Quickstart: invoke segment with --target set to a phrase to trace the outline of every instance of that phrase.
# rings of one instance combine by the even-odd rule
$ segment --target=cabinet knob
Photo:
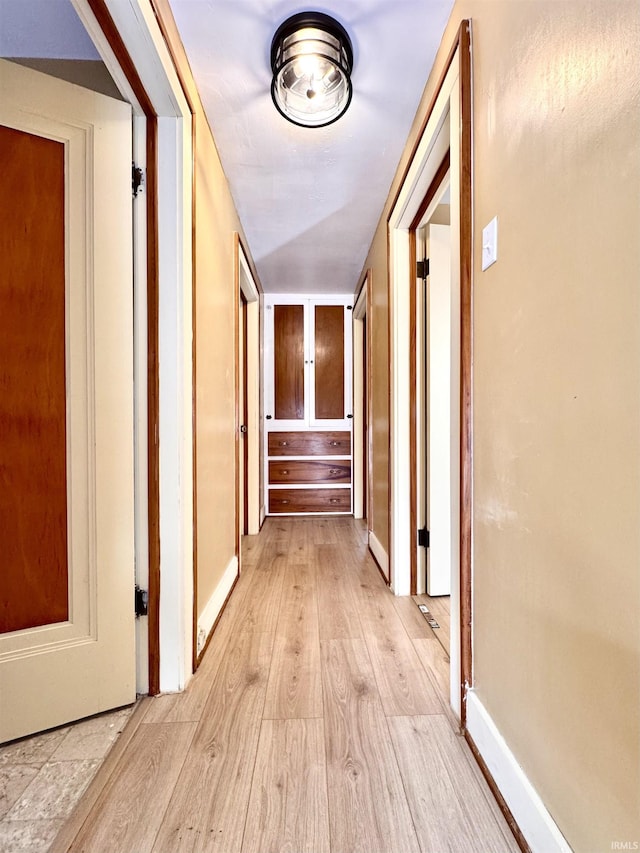
[[[329,503],[336,504],[340,501],[336,498],[331,498]]]
[[[336,475],[340,473],[340,470],[338,469],[330,469],[329,472],[332,475]]]
[[[288,469],[283,469],[279,472],[283,475],[287,475],[289,473]]]
[[[284,504],[288,504],[291,502],[287,499],[284,499],[280,501],[284,506]]]
[[[330,445],[336,447],[339,446],[339,442],[335,441],[332,441]]]
[[[272,415],[266,415],[266,419],[269,420],[271,420],[272,419]]]
[[[288,442],[286,441],[281,441],[280,444],[280,446],[284,447],[288,446]]]

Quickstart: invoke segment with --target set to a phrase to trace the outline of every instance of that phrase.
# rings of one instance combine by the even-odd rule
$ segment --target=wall
[[[195,113],[195,238],[196,424],[195,428],[196,456],[197,579],[196,598],[197,615],[208,631],[216,614],[209,608],[204,619],[200,618],[213,598],[217,609],[221,582],[228,583],[228,571],[236,555],[236,422],[235,347],[237,295],[235,277],[235,232],[239,232],[247,246],[223,170],[167,0],[153,0]],[[259,280],[250,260],[255,281]]]
[[[474,621],[474,682],[480,698],[571,846],[577,851],[610,851],[614,842],[640,842],[640,287],[640,71],[640,4],[613,0],[457,0],[405,153],[404,164],[462,17],[472,18],[474,83],[474,498],[473,521]],[[387,204],[366,265],[372,267],[376,325],[385,318]],[[480,229],[497,213],[499,221],[499,261],[485,273],[480,272]],[[374,444],[376,476],[382,479],[386,458],[381,446],[388,427],[379,405]],[[374,521],[385,528],[386,490],[380,481],[374,489]],[[386,362],[377,358],[373,381],[386,389]],[[386,332],[374,327],[374,348]]]

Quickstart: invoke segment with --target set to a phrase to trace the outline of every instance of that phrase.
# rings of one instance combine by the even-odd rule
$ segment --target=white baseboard
[[[467,695],[466,727],[518,826],[533,853],[571,853],[571,848],[558,828],[538,794],[528,779],[487,711],[474,691],[470,690]]]
[[[238,560],[235,555],[231,560],[226,569],[213,594],[205,606],[198,619],[197,628],[197,654],[200,654],[206,643],[217,618],[238,575]]]
[[[387,580],[389,580],[389,558],[387,553],[373,532],[369,530],[369,536],[368,543],[372,553]]]

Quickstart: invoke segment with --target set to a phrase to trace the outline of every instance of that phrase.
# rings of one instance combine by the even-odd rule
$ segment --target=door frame
[[[411,334],[416,331],[410,313],[410,292],[415,283],[415,261],[411,249],[411,229],[427,191],[448,147],[451,160],[452,277],[458,275],[461,299],[460,511],[460,566],[452,585],[451,705],[464,726],[466,715],[466,692],[473,685],[471,620],[472,526],[472,268],[471,25],[470,20],[462,20],[442,73],[426,112],[426,116],[394,200],[388,222],[389,248],[389,269],[391,432],[391,534],[390,547],[392,588],[397,595],[411,594],[411,553],[415,546],[417,531],[411,528],[411,460],[410,423],[410,403],[414,388],[410,388]],[[440,133],[448,115],[449,134]]]
[[[149,567],[148,650],[142,643],[138,649],[139,692],[144,692],[144,673],[148,671],[148,693],[182,691],[192,673],[192,627],[194,523],[192,395],[193,391],[192,318],[192,289],[193,157],[192,112],[151,0],[70,0],[123,96],[131,103],[136,120],[146,122],[146,220],[138,219],[134,248],[137,274],[146,277],[146,292],[140,287],[136,301],[136,417],[137,508],[147,505],[147,529],[142,513],[137,520],[136,560]]]
[[[353,311],[353,484],[353,500],[354,518],[358,519],[367,518],[367,528],[371,531],[370,515],[371,501],[371,450],[370,445],[371,427],[371,342],[370,338],[371,320],[372,271],[368,268],[356,300]]]
[[[425,328],[426,304],[418,293],[418,278],[410,290],[410,302],[409,309],[412,322],[410,333],[411,354],[409,386],[416,391],[411,396],[409,419],[411,457],[410,476],[410,528],[416,531],[426,523],[428,508],[425,477],[427,448],[428,416],[426,412],[427,390],[426,363],[428,342]],[[445,184],[449,186],[450,154],[448,148],[410,227],[410,249],[413,266],[419,255],[419,251],[426,249],[419,237],[419,230],[428,223],[429,218]],[[421,548],[416,540],[411,551],[411,595],[426,592],[426,558],[421,561],[421,551],[427,550]],[[454,312],[459,317],[459,288],[455,290],[456,302]],[[423,568],[425,577],[422,583]],[[459,471],[455,474],[459,480]],[[455,282],[459,282],[458,274]]]
[[[240,379],[239,360],[241,355],[240,340],[236,340],[236,478],[237,506],[239,506],[239,494],[241,486],[239,478],[239,457],[241,446],[240,427],[244,421],[247,428],[245,439],[245,481],[246,533],[253,536],[260,531],[260,481],[261,459],[260,436],[260,408],[261,380],[260,357],[260,291],[240,235],[234,232],[234,276],[238,307],[241,296],[245,303],[245,324],[244,331],[246,342],[244,374],[246,421],[239,407],[240,397]],[[243,525],[237,510],[237,555],[240,560],[240,532]],[[236,335],[239,336],[239,316],[236,320]]]

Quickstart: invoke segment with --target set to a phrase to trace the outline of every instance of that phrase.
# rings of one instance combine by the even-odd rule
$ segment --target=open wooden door
[[[131,215],[131,113],[128,105],[7,62],[0,62],[0,156],[3,190],[0,196],[0,651],[0,741],[6,741],[135,701],[134,589],[132,236]]]

